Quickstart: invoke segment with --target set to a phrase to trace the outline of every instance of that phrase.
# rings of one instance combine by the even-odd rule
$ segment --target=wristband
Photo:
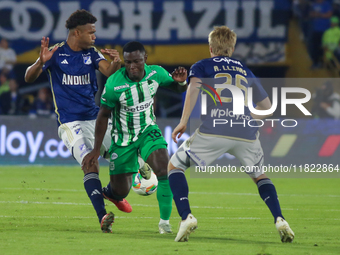
[[[187,85],[187,81],[186,80],[183,82],[179,82],[177,83],[181,86],[183,86]]]

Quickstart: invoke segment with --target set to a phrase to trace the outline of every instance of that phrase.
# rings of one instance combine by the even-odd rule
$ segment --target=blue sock
[[[191,212],[188,197],[189,190],[186,178],[184,172],[178,169],[170,171],[169,176],[169,183],[177,209],[179,214],[182,218],[184,221]]]
[[[90,199],[99,219],[99,222],[101,222],[102,217],[106,215],[106,213],[104,201],[102,194],[102,187],[101,183],[99,179],[98,173],[94,173],[93,172],[86,174],[84,177],[84,186],[87,193]]]
[[[274,223],[276,222],[276,218],[280,216],[280,217],[284,218],[282,214],[275,187],[270,179],[266,178],[267,179],[262,179],[257,182],[259,193],[261,197],[266,204],[270,210],[274,218]]]

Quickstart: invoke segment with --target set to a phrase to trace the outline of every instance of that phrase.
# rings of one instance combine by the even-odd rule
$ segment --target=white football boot
[[[160,224],[159,225],[159,233],[162,234],[169,234],[173,233],[171,227],[171,225],[166,223],[162,223]]]
[[[180,222],[179,229],[177,235],[175,239],[175,242],[183,242],[188,241],[189,237],[189,236],[197,227],[197,220],[191,213],[187,216],[186,220]]]
[[[289,224],[282,218],[281,217],[277,217],[276,222],[275,224],[278,231],[280,235],[281,239],[281,241],[286,243],[287,242],[292,242],[294,238],[294,233],[289,226]]]

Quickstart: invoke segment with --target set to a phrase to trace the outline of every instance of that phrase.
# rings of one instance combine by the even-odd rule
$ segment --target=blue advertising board
[[[178,0],[174,1],[160,0],[137,1],[125,0],[99,0],[78,0],[71,1],[63,0],[47,1],[43,0],[33,1],[9,1],[0,1],[0,37],[5,37],[11,41],[11,45],[18,54],[34,49],[39,43],[43,36],[49,36],[52,44],[67,39],[67,31],[65,27],[65,22],[72,12],[78,9],[87,9],[97,17],[96,27],[97,45],[113,44],[122,45],[131,40],[138,40],[145,44],[152,45],[206,44],[208,35],[214,25],[226,25],[233,29],[238,35],[238,42],[245,43],[253,43],[286,42],[289,17],[291,8],[291,0],[216,0],[212,1],[196,0]]]

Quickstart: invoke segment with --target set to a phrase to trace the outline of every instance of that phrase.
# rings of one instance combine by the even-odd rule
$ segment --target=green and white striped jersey
[[[128,78],[125,67],[122,68],[108,78],[103,91],[101,99],[101,104],[107,108],[112,110],[112,136],[116,144],[120,146],[125,146],[129,145],[137,140],[139,135],[149,126],[155,124],[155,117],[153,111],[153,98],[159,86],[168,86],[174,81],[169,73],[162,67],[155,65],[151,65],[149,66],[145,64],[145,75],[140,82],[133,82]]]

